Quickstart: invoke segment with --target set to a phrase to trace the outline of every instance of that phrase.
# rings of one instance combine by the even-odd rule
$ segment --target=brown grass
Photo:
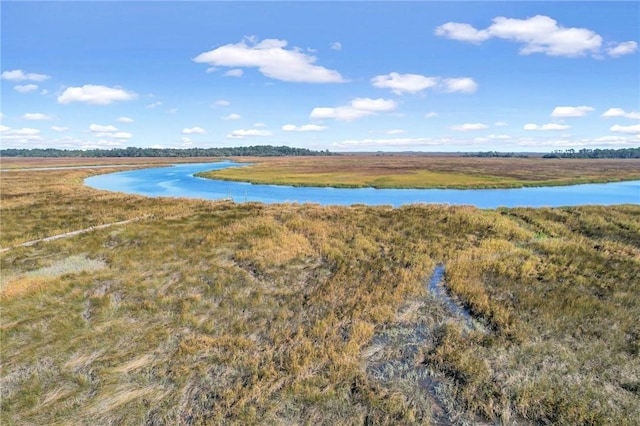
[[[25,279],[35,272],[50,271],[45,281],[13,296],[0,298],[1,424],[427,424],[436,420],[463,423],[637,424],[640,413],[640,293],[640,206],[480,210],[465,206],[417,205],[393,209],[388,207],[242,204],[175,199],[156,199],[97,191],[80,184],[94,170],[61,170],[49,172],[2,172],[2,246],[70,230],[142,216],[147,219],[0,253],[1,274]],[[437,262],[445,264],[447,288],[464,303],[483,327],[467,331],[424,287]],[[51,272],[75,255],[101,263],[106,267],[66,269],[62,276]]]
[[[278,158],[239,158],[238,161],[257,163],[249,168],[234,168],[200,174],[209,178],[248,181],[258,183],[312,186],[374,187],[385,188],[393,187],[406,188],[488,188],[555,185],[640,179],[640,159],[590,159],[494,158],[477,158],[434,156],[395,156],[391,155],[369,156],[353,156]]]

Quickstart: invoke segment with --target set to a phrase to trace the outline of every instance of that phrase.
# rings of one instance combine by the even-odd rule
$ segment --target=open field
[[[265,184],[281,184],[301,186],[364,187],[389,188],[509,188],[513,187],[563,185],[640,179],[640,159],[600,159],[594,160],[525,158],[476,158],[445,156],[368,155],[362,156],[341,156],[290,158],[242,158],[237,161],[257,163],[249,168],[235,168],[199,174],[204,177],[244,181]]]
[[[394,209],[388,207],[238,204],[181,199],[150,198],[98,191],[81,185],[98,168],[28,172],[7,171],[0,174],[1,248],[41,238],[131,219],[139,220],[0,253],[1,425],[40,424],[334,424],[394,424],[463,423],[637,425],[640,412],[640,206],[481,210],[465,206],[417,205]],[[427,290],[436,265],[444,265],[445,288],[472,314],[474,327],[470,327]]]
[[[94,166],[109,165],[107,166],[121,165],[125,166],[130,164],[159,165],[178,163],[207,162],[212,162],[219,161],[220,157],[178,158],[146,157],[142,158],[120,157],[108,157],[92,158],[76,157],[72,158],[62,157],[48,157],[44,158],[32,157],[4,157],[0,159],[0,168],[8,170],[13,169],[40,167],[63,167],[86,166]]]

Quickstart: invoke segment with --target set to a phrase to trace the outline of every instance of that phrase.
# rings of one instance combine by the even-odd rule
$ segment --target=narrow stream
[[[474,322],[470,312],[458,302],[453,299],[448,293],[444,285],[444,281],[445,269],[443,264],[437,264],[429,282],[428,290],[434,297],[437,300],[447,307],[450,313],[463,321],[466,326],[470,329],[476,328],[476,324]]]
[[[440,325],[450,321],[460,322],[469,330],[482,328],[481,324],[472,317],[469,311],[448,294],[444,284],[445,268],[443,264],[438,264],[430,277],[425,278],[424,284],[430,295],[410,300],[398,313],[398,319],[376,331],[368,348],[364,350],[364,356],[367,361],[367,373],[373,378],[391,389],[400,389],[413,395],[414,408],[418,408],[418,417],[425,416],[433,424],[444,426],[462,423],[475,424],[485,424],[477,419],[462,419],[459,412],[453,407],[449,406],[451,399],[448,395],[450,386],[442,381],[437,374],[424,365],[421,353],[433,345],[433,332]],[[415,313],[411,316],[405,316],[407,311]]]

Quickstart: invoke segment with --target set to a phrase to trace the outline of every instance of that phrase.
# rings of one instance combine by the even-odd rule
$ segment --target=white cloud
[[[485,124],[481,123],[466,123],[464,124],[460,125],[456,125],[449,127],[453,130],[462,131],[470,131],[483,130],[489,128],[489,126]]]
[[[468,93],[472,93],[476,91],[478,87],[477,83],[471,78],[466,77],[460,78],[452,78],[430,77],[417,74],[400,74],[396,72],[392,72],[387,75],[378,75],[371,79],[371,82],[374,87],[391,89],[395,94],[400,95],[408,93],[414,94],[430,88],[436,88],[444,92],[451,93],[455,92]]]
[[[223,120],[236,120],[241,118],[240,114],[232,113],[227,115],[219,118],[221,118]]]
[[[517,141],[517,145],[523,147],[532,147],[539,150],[541,148],[549,149],[552,148],[570,148],[599,147],[607,146],[620,148],[625,147],[635,147],[640,142],[640,138],[636,135],[628,136],[608,136],[596,138],[570,139],[558,139],[522,138]]]
[[[608,135],[610,136],[606,136],[600,137],[595,139],[596,142],[613,143],[621,143],[619,142],[626,143],[632,141],[631,137],[615,135]]]
[[[461,23],[449,22],[437,27],[434,32],[436,35],[460,41],[475,43],[480,43],[490,38],[491,36],[487,30],[476,30],[472,25]]]
[[[640,124],[635,124],[637,125],[631,125],[627,126],[617,125],[612,126],[610,129],[611,132],[626,133],[634,134],[639,133],[640,133]]]
[[[506,140],[511,139],[511,136],[503,134],[491,134],[487,136],[488,139],[493,140]]]
[[[391,135],[403,134],[407,132],[406,131],[405,129],[392,129],[385,131],[386,134]]]
[[[320,131],[324,130],[328,127],[313,124],[309,124],[298,126],[292,124],[282,125],[282,129],[283,131],[294,132],[299,132]]]
[[[525,19],[517,19],[502,17],[496,17],[488,28],[480,31],[468,24],[450,22],[435,28],[435,34],[444,37],[456,40],[474,43],[480,43],[494,37],[521,43],[520,53],[524,55],[535,53],[541,53],[551,56],[577,57],[589,54],[597,56],[601,50],[602,42],[602,37],[593,31],[585,28],[566,28],[562,26],[555,20],[547,16],[538,15]],[[615,47],[621,46],[620,51],[625,52],[632,47],[628,44],[623,43]]]
[[[500,17],[494,19],[494,22],[490,28],[491,33],[497,37],[525,43],[521,50],[521,54],[542,53],[552,56],[581,56],[590,52],[597,52],[602,43],[602,38],[593,31],[583,28],[566,28],[558,25],[557,21],[549,17],[538,15],[525,20]]]
[[[11,81],[33,81],[40,82],[46,80],[50,78],[50,76],[42,74],[32,73],[26,73],[21,70],[13,70],[11,71],[6,71],[2,72],[1,77],[3,79]]]
[[[91,132],[95,133],[95,136],[100,138],[123,139],[129,139],[133,136],[131,133],[118,131],[117,127],[110,125],[106,125],[90,124],[89,128]],[[107,141],[102,140],[98,142],[103,144]]]
[[[570,126],[568,125],[559,124],[555,123],[551,123],[542,125],[532,124],[534,123],[524,124],[523,130],[528,130],[542,131],[565,130],[570,128]]]
[[[438,113],[436,112],[429,112],[424,115],[424,118],[428,119],[437,117],[438,115]]]
[[[40,93],[42,95],[46,95],[50,92],[46,89],[42,89]]]
[[[508,123],[500,121],[501,122],[496,122],[494,125],[497,127],[503,127],[508,126]]]
[[[103,133],[108,132],[116,132],[119,130],[114,126],[110,125],[106,125],[90,124],[89,128],[91,132]]]
[[[337,41],[330,44],[330,48],[333,50],[338,50],[338,51],[342,49],[342,44],[339,42]]]
[[[556,118],[560,118],[581,117],[594,110],[594,108],[589,106],[579,106],[575,107],[567,106],[559,106],[555,107],[551,114],[551,116]]]
[[[380,112],[384,112],[391,111],[397,108],[396,102],[392,100],[364,98],[355,98],[349,105],[334,107],[318,107],[313,109],[310,115],[311,118],[320,119],[327,119],[329,118],[346,121],[350,121]]]
[[[372,78],[371,82],[374,87],[391,89],[396,94],[401,95],[405,93],[416,93],[429,88],[436,86],[438,81],[438,77],[428,77],[417,74],[400,74],[396,72],[392,72],[387,75],[379,75]]]
[[[132,134],[127,132],[116,132],[109,135],[107,136],[110,137],[111,137],[115,139],[130,139],[132,136]]]
[[[13,129],[6,126],[0,126],[0,129],[2,133],[2,138],[3,142],[25,143],[29,142],[38,141],[42,140],[39,129],[27,128]]]
[[[257,122],[258,123],[254,123],[254,127],[258,128],[265,127],[266,127],[266,124],[265,123]]]
[[[633,119],[640,119],[640,112],[627,112],[625,111],[621,108],[611,108],[605,112],[600,116],[604,118],[619,117],[623,117]]]
[[[351,102],[351,106],[356,109],[366,111],[379,112],[390,111],[396,109],[397,105],[395,101],[391,100],[387,100],[382,98],[375,99],[367,98],[356,98]]]
[[[90,142],[83,142],[81,149],[101,148],[106,149],[123,146],[122,141],[117,141],[101,139],[101,140],[96,141],[98,142],[94,144]]]
[[[122,89],[109,87],[98,85],[85,85],[81,87],[68,87],[57,99],[60,104],[67,104],[73,102],[79,102],[96,105],[106,105],[118,101],[127,101],[135,99],[137,96],[135,93],[126,91]]]
[[[163,105],[163,102],[161,101],[158,101],[154,102],[145,106],[145,108],[150,109],[154,109],[158,107]]]
[[[243,130],[245,129],[241,129],[237,130],[233,130],[229,135],[228,133],[227,138],[234,139],[241,139],[247,137],[263,137],[272,135],[272,132],[266,130],[252,129]]]
[[[34,84],[28,84],[26,85],[18,85],[14,86],[14,90],[15,90],[21,93],[28,93],[34,91],[38,89],[38,86]]]
[[[448,78],[443,81],[444,87],[444,91],[452,93],[454,92],[467,93],[472,93],[476,91],[478,87],[477,83],[471,78]]]
[[[65,132],[69,130],[69,128],[68,127],[56,126],[51,126],[51,129],[57,132]]]
[[[35,120],[33,121],[42,120],[50,120],[53,118],[50,116],[45,114],[39,113],[25,113],[22,118],[29,120]]]
[[[3,127],[3,132],[18,135],[36,135],[40,133],[40,130],[36,129],[30,128],[12,129],[7,127]]]
[[[426,137],[418,138],[382,138],[378,139],[372,138],[346,140],[332,144],[333,148],[338,150],[355,151],[372,151],[382,149],[386,151],[394,151],[425,150],[433,149],[435,147],[441,147],[448,151],[450,147],[459,146],[473,146],[477,140],[473,139],[458,139],[447,137],[438,137],[434,138]]]
[[[118,123],[119,122],[126,123],[131,123],[135,121],[131,118],[124,116],[117,118]]]
[[[337,83],[346,81],[337,71],[328,69],[314,64],[318,58],[303,53],[300,49],[285,49],[288,43],[284,40],[272,39],[266,39],[259,42],[251,37],[235,44],[228,44],[207,52],[202,53],[193,59],[196,63],[205,63],[215,66],[257,68],[266,77],[278,80],[291,82],[326,83]]]
[[[629,41],[616,44],[615,43],[606,49],[608,55],[612,57],[618,57],[634,53],[638,50],[638,43],[634,41]]]
[[[341,142],[334,143],[333,146],[340,149],[352,149],[359,150],[367,148],[372,149],[379,149],[380,147],[391,148],[395,150],[402,149],[409,149],[424,146],[430,146],[439,145],[440,141],[436,139],[426,138],[384,138],[378,139],[370,138],[345,140]]]
[[[121,141],[105,140],[91,141],[67,136],[43,141],[41,138],[39,144],[37,140],[35,141],[26,142],[29,148],[46,148],[54,146],[54,147],[62,149],[92,149],[103,148],[107,149],[122,145]]]
[[[181,142],[183,146],[187,146],[192,144],[191,139],[187,137],[182,137],[181,140]]]
[[[237,69],[231,69],[224,73],[225,76],[232,77],[241,77],[243,74],[243,70],[241,69],[235,68]]]
[[[222,100],[218,100],[213,103],[217,106],[220,106],[225,107],[230,105],[230,101],[220,99]]]
[[[310,115],[311,118],[320,119],[335,119],[345,121],[352,121],[374,113],[373,112],[360,110],[347,106],[341,106],[336,108],[328,107],[317,107],[313,109]]]
[[[185,128],[182,130],[182,134],[198,134],[202,135],[206,134],[206,130],[200,127],[193,127],[191,128]]]

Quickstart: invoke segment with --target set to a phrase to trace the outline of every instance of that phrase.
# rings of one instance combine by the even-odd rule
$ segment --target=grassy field
[[[1,354],[1,424],[186,424],[395,424],[464,423],[636,425],[640,411],[640,206],[479,210],[468,206],[416,205],[393,209],[389,207],[239,204],[180,199],[150,198],[98,191],[81,185],[83,179],[101,170],[79,169],[30,172],[9,171],[1,173],[1,247],[7,248],[39,238],[129,219],[139,220],[28,247],[16,247],[0,253]],[[445,288],[472,314],[474,326],[470,327],[427,290],[437,264],[444,265]]]
[[[151,157],[141,158],[119,157],[86,158],[82,157],[72,158],[62,157],[3,157],[0,162],[0,169],[7,170],[29,168],[73,167],[80,166],[115,166],[120,165],[124,166],[131,165],[161,165],[179,163],[206,162],[213,162],[221,160],[217,157],[181,158],[173,158]]]
[[[390,188],[507,188],[527,186],[545,186],[640,179],[640,160],[634,159],[591,160],[526,158],[474,158],[447,156],[408,156],[404,155],[364,156],[351,156],[291,158],[270,158],[240,159],[240,161],[257,163],[250,167],[226,169],[198,174],[203,177],[251,182],[265,184],[282,184],[300,186],[363,187]]]

